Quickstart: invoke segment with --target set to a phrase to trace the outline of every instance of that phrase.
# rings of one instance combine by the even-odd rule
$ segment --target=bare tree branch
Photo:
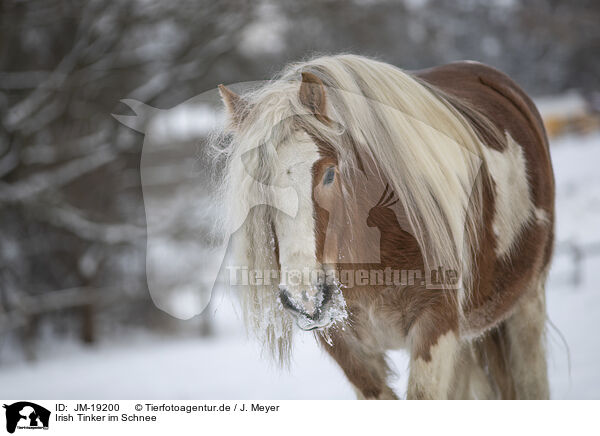
[[[117,154],[113,151],[108,146],[104,146],[93,154],[73,160],[56,168],[39,172],[20,181],[14,184],[5,184],[0,185],[0,202],[12,202],[23,201],[33,196],[48,190],[59,188],[83,175],[111,162],[116,159]]]

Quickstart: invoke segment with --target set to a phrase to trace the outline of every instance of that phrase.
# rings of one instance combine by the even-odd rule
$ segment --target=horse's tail
[[[516,392],[514,382],[510,368],[508,352],[509,352],[509,340],[505,324],[501,323],[500,325],[489,331],[481,338],[474,342],[476,354],[478,356],[480,365],[485,369],[494,390],[499,399],[516,399]]]

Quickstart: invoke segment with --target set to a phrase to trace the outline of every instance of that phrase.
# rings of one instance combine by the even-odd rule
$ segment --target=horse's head
[[[274,256],[279,272],[279,283],[273,285],[272,292],[276,293],[281,304],[303,330],[325,328],[346,315],[339,283],[328,267],[337,263],[335,237],[328,229],[333,223],[342,219],[335,212],[343,209],[342,194],[338,158],[331,148],[317,139],[306,126],[308,116],[325,126],[331,122],[327,116],[325,90],[320,80],[314,74],[302,73],[302,80],[295,99],[310,114],[297,117],[291,116],[280,124],[288,123],[288,128],[278,126],[280,132],[267,143],[243,153],[244,170],[264,189],[263,184],[284,188],[293,188],[297,195],[293,200],[298,203],[297,212],[294,216],[284,212],[281,206],[275,207],[265,219],[264,225],[272,234]],[[230,115],[231,126],[237,142],[241,146],[252,140],[246,137],[248,129],[243,127],[243,123],[254,122],[253,113],[260,110],[221,85],[220,91]],[[271,205],[286,205],[287,198],[271,198]],[[278,190],[273,195],[285,195],[289,191]],[[269,166],[268,177],[263,170],[265,166]]]
[[[328,100],[333,93],[316,74],[304,72],[299,87],[297,82],[283,83],[280,89],[244,98],[221,86],[220,91],[228,111],[234,139],[234,153],[239,153],[245,175],[251,182],[237,179],[240,186],[252,184],[264,191],[266,186],[279,188],[270,199],[269,204],[277,206],[261,220],[252,222],[246,235],[247,245],[242,252],[248,262],[242,266],[259,270],[270,262],[255,262],[262,245],[273,244],[273,263],[278,267],[278,281],[269,291],[278,296],[278,303],[294,316],[298,325],[305,330],[324,328],[346,316],[345,303],[341,289],[346,283],[341,279],[340,270],[355,272],[370,265],[380,265],[380,230],[376,223],[378,214],[372,211],[376,205],[385,213],[396,215],[391,207],[398,201],[372,157],[361,153],[348,131],[330,117]],[[291,188],[296,194],[292,200],[297,202],[297,213],[293,215],[283,212],[289,192],[280,188]],[[232,186],[235,193],[234,203],[247,201],[253,194],[250,190],[240,196],[238,186]],[[273,126],[274,133],[262,133],[259,140],[253,136],[264,124]],[[272,233],[269,241],[259,239],[257,226]],[[264,293],[254,299],[253,308],[270,297]],[[275,106],[279,111],[269,119],[264,113]]]

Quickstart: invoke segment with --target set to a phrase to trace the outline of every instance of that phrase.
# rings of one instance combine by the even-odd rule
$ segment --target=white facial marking
[[[279,245],[279,258],[282,275],[281,279],[289,294],[295,302],[301,304],[307,313],[312,313],[317,306],[314,300],[318,292],[315,283],[307,282],[306,277],[298,277],[292,273],[296,272],[305,274],[317,269],[314,211],[312,196],[312,190],[313,176],[312,171],[313,165],[320,157],[317,147],[306,132],[298,132],[292,139],[278,147],[279,167],[278,175],[287,177],[292,188],[296,190],[298,197],[298,212],[294,218],[278,211],[275,217],[275,229]],[[278,203],[285,203],[286,199],[278,199]]]

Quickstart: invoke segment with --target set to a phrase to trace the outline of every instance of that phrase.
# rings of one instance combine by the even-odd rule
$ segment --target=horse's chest
[[[353,326],[352,331],[356,338],[368,348],[374,350],[382,350],[401,349],[406,347],[406,336],[402,333],[403,329],[399,326],[399,321],[395,316],[390,314],[389,310],[376,307],[371,307],[360,310],[360,314],[351,321]]]

